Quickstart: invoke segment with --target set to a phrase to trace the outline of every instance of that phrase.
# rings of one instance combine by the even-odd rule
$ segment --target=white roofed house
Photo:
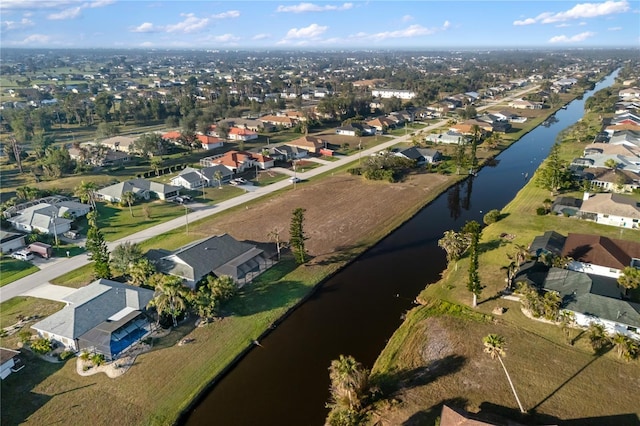
[[[188,167],[182,170],[179,175],[171,179],[171,184],[177,186],[181,186],[187,189],[195,189],[200,188],[203,186],[213,186],[217,184],[229,181],[233,174],[228,168],[222,165],[215,165],[199,169]],[[217,172],[220,172],[220,182],[216,179]]]
[[[69,349],[75,351],[84,350],[103,354],[108,359],[114,358],[148,334],[151,330],[151,324],[145,312],[147,306],[152,299],[154,291],[105,279],[101,279],[77,290],[62,300],[68,304],[60,311],[31,326],[40,336],[60,343]]]
[[[38,232],[46,234],[61,234],[70,230],[73,220],[65,218],[60,214],[60,210],[55,206],[50,204],[37,204],[37,205],[21,210],[19,214],[8,218],[7,220],[17,230],[28,232]]]
[[[613,193],[606,193],[594,194],[584,193],[583,202],[578,214],[580,218],[594,221],[598,223],[625,228],[638,229],[640,226],[640,208],[635,200],[631,197]]]
[[[96,191],[97,196],[109,202],[120,202],[124,193],[131,192],[138,198],[146,199],[147,200],[153,197],[163,200],[169,200],[179,195],[180,187],[161,183],[140,178],[138,178],[111,185]]]

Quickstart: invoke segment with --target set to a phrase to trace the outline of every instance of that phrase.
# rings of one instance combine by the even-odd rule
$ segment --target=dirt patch
[[[306,245],[309,254],[314,257],[312,263],[322,261],[341,252],[353,249],[381,229],[388,227],[408,211],[414,211],[416,206],[434,197],[452,182],[452,177],[436,174],[415,174],[398,183],[374,182],[343,172],[316,182],[304,182],[268,200],[220,217],[212,224],[195,226],[195,230],[205,235],[217,234],[226,232],[238,239],[265,242],[269,241],[268,234],[275,229],[279,229],[281,240],[287,241],[289,237],[289,228],[292,211],[299,207],[306,209],[304,227],[308,239]]]

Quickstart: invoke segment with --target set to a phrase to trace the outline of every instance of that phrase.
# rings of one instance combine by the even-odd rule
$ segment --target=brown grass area
[[[361,178],[344,173],[340,173],[317,182],[305,182],[263,202],[253,204],[248,208],[224,215],[214,221],[195,226],[193,232],[205,234],[216,234],[226,232],[239,239],[268,242],[268,233],[274,229],[279,229],[281,239],[285,241],[289,239],[289,227],[292,211],[299,207],[306,209],[304,227],[308,238],[306,248],[316,262],[361,245],[373,232],[399,225],[399,218],[408,210],[416,210],[416,199],[429,200],[450,185],[452,178],[436,174],[418,174],[409,176],[404,182],[393,184],[381,182],[366,181]]]
[[[433,424],[438,416],[443,402],[474,412],[486,411],[528,423],[541,424],[555,424],[560,419],[567,420],[637,413],[637,387],[640,383],[640,370],[635,363],[630,364],[618,361],[612,353],[596,357],[586,346],[585,338],[581,339],[582,344],[572,347],[531,330],[518,329],[506,318],[499,318],[493,321],[477,321],[462,317],[433,315],[427,306],[415,309],[401,328],[412,327],[403,343],[396,345],[391,342],[377,363],[374,372],[384,370],[393,364],[393,369],[385,372],[395,385],[390,396],[392,400],[379,405],[372,418],[379,425],[406,425]],[[514,397],[498,360],[492,360],[483,350],[482,338],[491,332],[505,336],[507,347],[504,362],[524,407],[531,413],[521,418]],[[514,306],[511,316],[523,315]]]

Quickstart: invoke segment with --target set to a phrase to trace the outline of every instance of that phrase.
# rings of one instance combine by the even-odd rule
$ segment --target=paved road
[[[0,288],[0,303],[23,294],[36,294],[40,297],[58,300],[65,291],[49,283],[50,280],[89,263],[86,253],[69,258],[50,259],[45,267],[39,271]],[[262,197],[272,192],[288,187],[295,191],[295,185],[287,179],[264,187],[257,187],[253,190],[232,199],[224,201],[219,204],[204,207],[200,205],[197,210],[193,211],[188,214],[157,225],[115,241],[108,244],[109,250],[124,242],[134,242],[138,243],[180,227],[185,226],[187,219],[189,223],[213,215]],[[358,159],[356,155],[338,157],[336,161],[325,161],[322,166],[303,172],[298,172],[297,176],[304,180],[343,166]],[[360,156],[365,157],[411,139],[411,134],[393,138],[389,141],[377,145],[371,148],[362,150]],[[521,91],[499,101],[478,108],[476,110],[481,111],[508,100],[521,97],[524,93],[537,89],[537,85]],[[427,132],[443,126],[448,120],[443,120],[421,129]]]

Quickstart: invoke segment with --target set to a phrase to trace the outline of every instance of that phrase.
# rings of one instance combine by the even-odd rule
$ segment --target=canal
[[[313,296],[286,319],[209,391],[182,422],[187,425],[261,426],[272,425],[322,425],[327,413],[325,404],[329,396],[328,366],[340,354],[351,355],[370,368],[392,334],[401,324],[403,314],[412,307],[415,297],[429,283],[437,282],[446,265],[445,253],[436,244],[446,230],[459,230],[469,219],[482,223],[483,214],[492,209],[501,209],[515,196],[547,155],[559,132],[579,120],[584,113],[584,102],[592,93],[613,83],[616,72],[597,84],[595,89],[556,113],[555,120],[547,126],[539,126],[498,156],[493,166],[483,168],[477,175],[449,189],[407,222],[325,283]]]

